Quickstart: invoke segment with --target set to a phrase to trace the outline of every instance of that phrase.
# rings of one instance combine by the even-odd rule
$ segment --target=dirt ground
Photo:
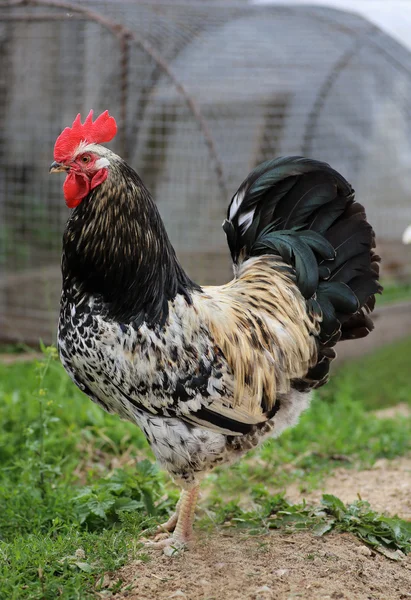
[[[411,555],[399,562],[394,562],[371,550],[350,534],[330,534],[320,538],[306,532],[286,535],[276,530],[265,536],[247,537],[238,530],[216,530],[209,535],[198,532],[196,545],[184,554],[171,558],[150,550],[151,561],[147,562],[137,561],[126,566],[106,581],[107,588],[120,578],[124,582],[115,598],[133,600],[295,600],[400,600],[411,599]],[[393,461],[379,460],[372,469],[361,471],[338,469],[323,485],[327,493],[334,493],[346,502],[354,501],[359,493],[375,509],[411,519],[411,456]],[[302,495],[296,486],[291,486],[286,496],[291,500],[299,501],[304,497],[309,501],[317,501],[321,496],[321,490]]]
[[[197,546],[180,556],[171,558],[157,552],[149,562],[134,562],[124,568],[116,575],[133,588],[116,595],[115,599],[144,600],[186,599],[191,600],[290,600],[294,599],[315,600],[399,600],[411,598],[411,560],[408,558],[401,562],[392,562],[382,556],[371,551],[350,534],[331,534],[322,538],[314,537],[308,533],[300,533],[289,535],[273,532],[266,536],[246,538],[233,530],[228,536],[216,531],[209,537],[198,540]]]
[[[372,508],[376,511],[399,516],[404,519],[411,521],[411,457],[401,457],[391,461],[384,459],[378,460],[371,469],[360,471],[349,469],[339,468],[335,470],[332,476],[325,480],[321,488],[309,493],[301,493],[297,485],[288,486],[286,498],[293,503],[301,502],[304,497],[308,503],[319,502],[323,493],[333,494],[340,498],[345,504],[357,500],[359,496],[370,503]]]

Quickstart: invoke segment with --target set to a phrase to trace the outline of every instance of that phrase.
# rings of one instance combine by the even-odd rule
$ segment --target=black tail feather
[[[256,168],[242,184],[230,203],[227,219],[223,225],[234,264],[239,264],[250,257],[265,254],[277,254],[295,269],[297,285],[307,301],[307,309],[322,314],[322,322],[318,348],[318,362],[307,374],[306,379],[294,383],[297,388],[317,387],[326,382],[330,363],[336,355],[332,348],[338,340],[363,338],[372,330],[373,324],[369,315],[375,307],[375,295],[383,290],[378,282],[380,258],[374,253],[375,235],[367,220],[363,206],[354,201],[354,190],[342,176],[325,163],[299,157],[289,157],[266,162]]]

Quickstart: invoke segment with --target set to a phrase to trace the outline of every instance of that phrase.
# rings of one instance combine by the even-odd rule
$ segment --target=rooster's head
[[[112,153],[97,144],[108,142],[114,137],[117,131],[117,127],[115,119],[109,115],[108,111],[103,112],[93,123],[93,112],[92,109],[82,125],[80,114],[78,114],[71,127],[66,127],[56,140],[54,151],[54,161],[50,168],[50,172],[66,172],[67,174],[63,187],[66,203],[69,208],[74,208],[95,188],[101,184],[107,179],[110,162],[107,156]]]

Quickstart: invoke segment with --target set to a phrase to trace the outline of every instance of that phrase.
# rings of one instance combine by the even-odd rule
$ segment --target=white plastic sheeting
[[[365,18],[398,41],[411,51],[411,2],[408,0],[305,0],[287,0],[282,2],[275,0],[251,0],[249,4],[258,5],[283,5],[290,6],[294,5],[305,6],[319,6],[338,9],[344,11],[348,11],[361,16]]]
[[[232,194],[251,168],[260,161],[281,154],[302,154],[329,162],[350,180],[364,204],[380,239],[400,241],[405,222],[411,221],[411,53],[360,15],[321,7],[296,6],[290,3],[259,10],[235,14],[224,22],[204,28],[172,61],[172,68],[198,105],[206,119],[224,167],[229,187]],[[152,91],[142,123],[133,162],[145,170],[152,158],[148,150],[154,146],[151,137],[156,124],[174,111],[174,120],[167,125],[167,141],[161,166],[150,184],[178,249],[184,251],[195,245],[200,248],[223,248],[225,243],[214,223],[223,218],[227,200],[220,195],[203,142],[198,143],[198,128],[180,108],[178,94],[165,75],[160,77]],[[180,187],[170,199],[170,182],[177,171],[180,175]],[[202,202],[199,196],[199,184],[204,194],[204,181],[208,181],[209,199]]]

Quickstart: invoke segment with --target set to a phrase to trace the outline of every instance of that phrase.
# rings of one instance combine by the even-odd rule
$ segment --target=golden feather
[[[195,307],[200,317],[207,323],[216,345],[220,347],[233,373],[235,381],[234,397],[229,411],[236,410],[235,418],[243,422],[264,420],[263,401],[268,412],[274,405],[277,396],[289,392],[291,380],[303,377],[311,366],[315,364],[317,357],[315,337],[319,333],[320,323],[307,313],[306,302],[295,283],[290,269],[277,257],[264,256],[247,260],[241,267],[235,279],[222,286],[204,287],[204,294],[196,295]],[[227,407],[218,406],[219,412],[227,411]]]

